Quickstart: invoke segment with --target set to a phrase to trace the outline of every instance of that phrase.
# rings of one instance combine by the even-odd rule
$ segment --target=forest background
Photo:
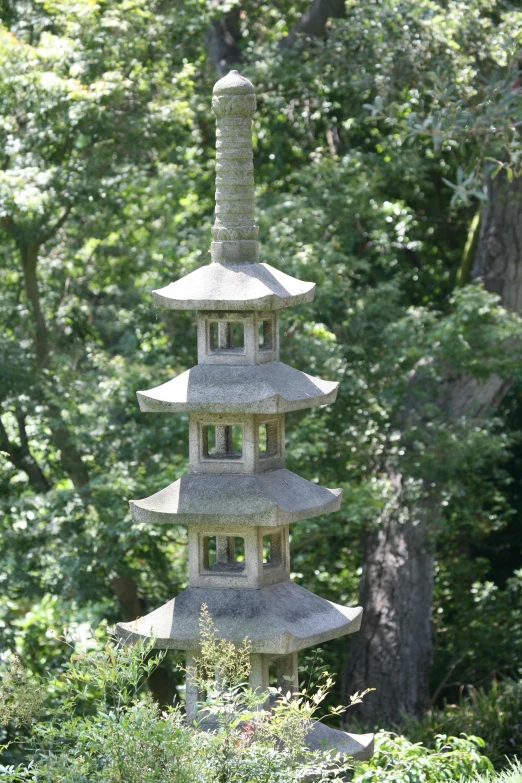
[[[206,262],[213,214],[215,130],[209,102],[215,79],[235,66],[254,82],[259,99],[253,130],[262,260],[318,285],[315,302],[282,313],[283,362],[342,383],[336,406],[288,416],[287,466],[311,480],[345,489],[341,512],[292,527],[293,579],[330,600],[365,606],[363,630],[348,643],[344,638],[324,646],[321,662],[338,675],[336,702],[365,687],[377,688],[349,715],[362,723],[391,727],[402,722],[413,738],[452,721],[455,733],[488,723],[493,754],[522,753],[520,664],[522,651],[521,399],[522,274],[521,81],[522,14],[519,2],[406,0],[279,2],[30,0],[2,1],[0,43],[1,165],[0,179],[1,451],[0,649],[4,663],[15,653],[34,676],[62,671],[69,653],[58,638],[63,627],[76,632],[146,613],[178,593],[186,583],[186,530],[131,523],[126,501],[152,493],[181,476],[187,467],[187,424],[183,417],[139,414],[134,391],[157,385],[197,363],[194,314],[155,312],[149,292]],[[173,700],[182,679],[173,654],[151,679],[151,689],[162,704]]]

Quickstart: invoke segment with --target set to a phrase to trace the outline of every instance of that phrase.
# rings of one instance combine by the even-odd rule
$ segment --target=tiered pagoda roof
[[[204,411],[216,413],[281,413],[328,404],[335,401],[339,383],[316,378],[280,362],[272,362],[259,365],[240,366],[199,365],[155,388],[137,393],[140,409],[144,412],[197,412]]]
[[[238,311],[277,310],[290,306],[312,301],[314,297],[315,283],[302,282],[264,263],[223,262],[217,261],[214,251],[213,263],[200,268],[163,288],[153,292],[155,306],[165,309],[194,310],[234,310]]]

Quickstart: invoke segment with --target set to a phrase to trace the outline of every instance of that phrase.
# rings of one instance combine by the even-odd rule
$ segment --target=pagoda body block
[[[189,586],[185,591],[148,615],[117,626],[120,637],[129,642],[154,637],[157,648],[186,650],[188,668],[193,665],[199,650],[199,620],[202,606],[206,604],[220,636],[239,644],[248,636],[251,646],[251,687],[267,690],[272,681],[286,692],[298,690],[298,651],[355,632],[360,628],[362,609],[341,606],[317,596],[290,580],[290,524],[340,509],[342,490],[324,488],[285,469],[285,412],[334,403],[339,384],[308,375],[280,362],[279,309],[313,300],[315,284],[297,280],[259,260],[258,228],[254,220],[254,186],[251,124],[256,102],[253,85],[235,70],[215,84],[212,106],[217,120],[216,191],[216,220],[212,230],[211,263],[152,293],[157,307],[197,310],[198,366],[152,389],[137,392],[141,411],[189,414],[189,473],[151,496],[129,502],[133,521],[188,526]],[[372,754],[373,735],[353,735],[316,723],[307,739],[311,748],[329,747],[362,760]],[[189,721],[196,717],[198,697],[195,687],[188,681],[186,707]]]

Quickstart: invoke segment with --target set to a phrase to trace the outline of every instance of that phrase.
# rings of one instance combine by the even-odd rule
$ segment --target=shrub
[[[482,737],[485,742],[485,752],[496,768],[506,766],[507,757],[522,756],[522,682],[508,679],[494,682],[490,689],[469,688],[459,704],[446,704],[443,708],[430,710],[421,721],[407,720],[403,726],[405,735],[417,742],[430,742],[432,737],[438,733],[451,735],[458,734],[464,729],[468,733]]]
[[[371,760],[357,766],[355,770],[354,780],[359,782],[366,781],[373,783],[442,783],[442,781],[457,781],[492,769],[491,762],[480,753],[483,743],[478,737],[456,737],[439,735],[435,738],[434,749],[429,749],[419,743],[413,743],[404,737],[385,732],[380,732],[376,735],[375,754]]]
[[[352,771],[357,781],[427,783],[466,778],[493,769],[487,759],[480,754],[481,741],[474,738],[437,737],[434,751],[387,732],[378,734],[374,760],[358,765],[324,750],[311,753],[306,746],[306,735],[331,685],[331,678],[323,672],[312,696],[305,691],[293,696],[271,689],[272,710],[263,709],[270,694],[253,691],[246,683],[250,664],[248,639],[240,648],[218,637],[207,611],[201,615],[201,641],[199,658],[186,677],[195,680],[202,698],[194,724],[189,726],[179,705],[162,712],[145,691],[147,679],[164,656],[152,653],[153,642],[126,647],[93,639],[85,649],[72,655],[63,676],[53,679],[51,691],[63,693],[61,701],[56,699],[41,721],[42,696],[33,697],[18,663],[0,688],[0,713],[6,721],[15,717],[32,724],[30,735],[31,754],[29,764],[0,768],[5,783],[229,783],[295,783],[313,778],[314,783],[343,781]],[[351,700],[356,703],[363,695],[356,694]]]
[[[198,685],[206,698],[199,707],[197,724],[189,726],[179,705],[162,712],[144,689],[149,676],[162,659],[162,654],[152,655],[152,643],[126,647],[116,643],[102,645],[94,638],[87,649],[72,655],[63,677],[53,683],[53,689],[60,688],[63,695],[61,703],[48,712],[49,720],[38,721],[27,700],[27,685],[18,667],[0,694],[0,705],[6,704],[3,714],[8,721],[16,714],[20,719],[33,721],[30,743],[31,752],[30,764],[0,768],[4,783],[35,781],[39,783],[294,783],[313,774],[316,781],[341,781],[350,764],[326,752],[310,752],[305,745],[305,737],[313,716],[326,692],[323,685],[310,700],[304,692],[294,699],[277,692],[270,695],[277,700],[272,713],[261,708],[269,695],[253,691],[243,682],[249,673],[248,644],[238,649],[225,640],[218,640],[208,613],[202,614],[202,642],[197,672],[187,672],[188,676],[198,677]],[[40,699],[33,704],[40,709]],[[211,719],[213,731],[207,730]]]

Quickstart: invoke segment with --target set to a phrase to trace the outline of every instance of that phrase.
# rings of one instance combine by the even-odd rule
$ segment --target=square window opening
[[[259,424],[259,454],[260,458],[277,456],[279,453],[279,422],[277,421],[270,422]]]
[[[269,688],[277,688],[278,686],[277,679],[278,669],[277,665],[276,660],[272,658],[269,661],[268,669],[269,677]],[[271,700],[276,701],[279,697],[279,695],[271,694]]]
[[[243,538],[231,536],[216,536],[203,536],[203,568],[207,571],[232,574],[241,572],[245,570],[245,543]]]
[[[242,455],[242,447],[243,431],[242,427],[235,425],[207,425],[202,428],[202,435],[203,457],[209,459],[239,459]]]
[[[273,350],[275,341],[275,323],[271,320],[264,320],[258,322],[258,341],[259,349],[263,351]]]
[[[283,554],[282,550],[283,542],[282,532],[265,535],[263,538],[263,564],[264,568],[270,568],[281,567],[283,560]]]
[[[245,346],[245,328],[243,322],[221,321],[211,321],[209,324],[209,335],[210,351],[214,353],[219,353],[244,352]]]

